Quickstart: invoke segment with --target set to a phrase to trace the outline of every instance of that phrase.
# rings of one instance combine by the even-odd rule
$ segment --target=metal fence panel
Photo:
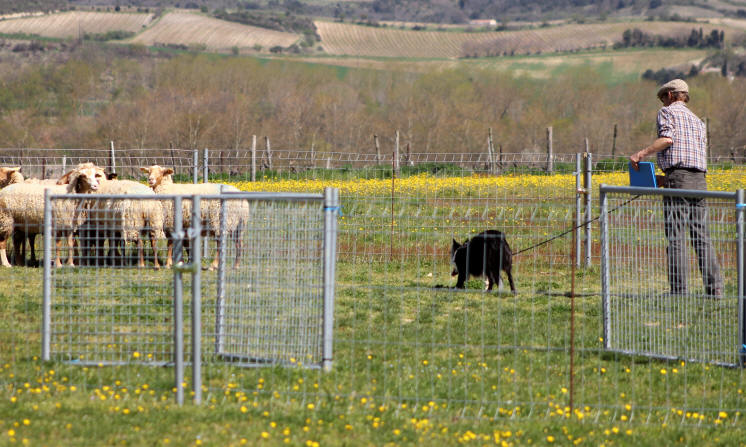
[[[44,349],[44,357],[50,360],[99,365],[143,363],[161,365],[173,362],[173,280],[170,274],[157,268],[158,248],[166,245],[162,222],[150,222],[147,217],[153,214],[162,220],[161,201],[154,198],[115,199],[105,195],[77,196],[47,196],[44,249],[45,285],[45,311],[44,339],[48,341]],[[58,247],[70,249],[67,267],[54,267]],[[71,228],[65,215],[66,211],[79,213],[79,219]],[[150,244],[150,250],[143,250],[146,243]],[[75,246],[67,247],[71,240]]]
[[[739,341],[739,310],[735,195],[731,193],[710,193],[707,198],[695,191],[677,191],[687,196],[680,199],[667,195],[654,195],[638,189],[623,188],[601,189],[604,196],[602,205],[604,260],[604,306],[605,320],[604,339],[606,348],[626,353],[729,365],[738,365]],[[723,285],[721,290],[708,290],[708,275],[722,277]],[[715,265],[708,262],[706,231],[709,235],[716,259]],[[683,257],[675,257],[673,249],[677,245],[683,247]],[[697,216],[695,203],[702,206],[702,221]],[[678,238],[673,229],[678,225],[682,230]]]
[[[220,246],[217,288],[217,299],[204,304],[205,313],[214,317],[206,317],[203,321],[213,321],[204,331],[206,339],[214,340],[211,361],[228,360],[237,365],[248,366],[303,364],[321,366],[323,360],[325,277],[325,213],[322,195],[258,195],[231,193],[221,198],[220,217],[221,231],[213,236],[214,246]]]

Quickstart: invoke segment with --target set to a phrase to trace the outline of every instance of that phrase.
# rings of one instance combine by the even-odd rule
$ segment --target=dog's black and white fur
[[[462,245],[453,240],[451,252],[451,258],[454,269],[451,276],[458,276],[456,288],[464,288],[465,281],[471,276],[486,276],[487,290],[492,290],[493,286],[500,281],[500,269],[506,273],[512,293],[517,294],[512,275],[512,252],[503,233],[497,230],[488,230],[476,235],[472,240],[467,239]]]

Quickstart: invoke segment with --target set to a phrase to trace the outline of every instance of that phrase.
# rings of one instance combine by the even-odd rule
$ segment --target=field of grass
[[[482,445],[671,445],[744,445],[745,377],[741,369],[613,354],[602,350],[598,266],[576,271],[574,380],[570,386],[570,292],[573,277],[569,262],[570,238],[562,238],[514,260],[518,294],[484,293],[480,280],[471,280],[463,292],[441,287],[452,285],[448,255],[450,236],[461,240],[484,226],[506,229],[515,251],[567,229],[573,212],[573,176],[436,177],[419,174],[399,180],[392,209],[389,179],[306,181],[268,179],[257,183],[235,183],[242,189],[277,191],[319,191],[325,186],[339,186],[342,198],[336,288],[334,365],[329,373],[304,367],[305,358],[292,358],[288,367],[241,368],[221,360],[214,353],[215,272],[203,272],[203,380],[204,404],[174,405],[172,367],[139,365],[170,361],[172,271],[164,270],[66,268],[55,272],[54,362],[40,363],[41,269],[16,267],[2,272],[0,338],[0,444],[19,445],[254,445],[454,445],[466,443]],[[268,289],[253,281],[244,284],[248,298],[283,296],[289,268],[274,261],[277,278]],[[712,189],[731,190],[745,185],[744,175],[725,172],[708,177]],[[261,258],[262,236],[254,236],[246,266]],[[595,184],[622,182],[620,173],[594,176]],[[89,339],[88,349],[68,351],[64,343]],[[126,366],[103,366],[110,359],[125,359]],[[187,401],[192,381],[186,368]],[[190,340],[188,299],[186,347]],[[318,287],[308,278],[300,286]],[[190,281],[185,282],[185,298],[190,292]],[[274,318],[286,318],[280,308]]]
[[[343,67],[424,73],[461,67],[476,67],[513,73],[517,76],[527,76],[532,78],[545,79],[571,69],[579,67],[591,67],[599,71],[611,83],[639,79],[641,73],[648,69],[657,70],[674,66],[688,66],[701,62],[708,54],[708,50],[692,49],[671,50],[667,49],[652,48],[650,49],[632,49],[608,51],[599,50],[568,54],[551,54],[492,57],[473,59],[432,59],[359,57],[322,55],[302,58],[308,62]]]

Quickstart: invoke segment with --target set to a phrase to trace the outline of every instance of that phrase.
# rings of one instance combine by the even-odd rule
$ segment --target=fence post
[[[114,142],[110,140],[110,158],[109,162],[110,172],[112,174],[116,174],[116,166],[115,153]]]
[[[201,260],[202,256],[201,243],[201,221],[200,196],[197,195],[192,197],[192,221],[191,225],[194,238],[191,243],[192,251],[190,258],[190,263],[197,266],[192,271],[192,301],[191,305],[192,319],[192,386],[194,394],[194,404],[200,404],[202,400],[201,377]]]
[[[41,357],[43,361],[50,361],[51,326],[51,251],[52,242],[51,240],[52,212],[50,196],[50,189],[44,190],[44,217],[43,266],[43,299],[42,314],[42,350]]]
[[[268,136],[265,136],[265,148],[267,159],[267,163],[268,169],[272,169],[273,165],[272,160],[272,155],[270,141]]]
[[[199,163],[198,150],[195,149],[193,152],[193,167],[192,171],[193,175],[193,183],[196,184],[198,183],[198,175]]]
[[[575,184],[576,190],[575,197],[576,201],[575,204],[576,208],[575,217],[574,233],[575,237],[575,260],[574,260],[576,267],[581,267],[581,253],[582,241],[580,235],[582,223],[582,214],[581,210],[582,204],[582,198],[583,190],[581,186],[582,166],[582,159],[583,161],[582,153],[576,153],[575,174]]]
[[[62,162],[62,174],[63,176],[66,172],[67,156],[65,155],[63,155]]]
[[[616,144],[618,132],[618,129],[617,124],[614,124],[613,131],[611,154],[612,159],[615,155],[616,149]]]
[[[553,173],[553,128],[554,127],[550,126],[546,128],[547,138],[547,164],[546,169],[548,173]]]
[[[746,317],[746,235],[746,190],[740,188],[736,193],[737,225],[737,255],[738,283],[737,287],[738,299],[738,313],[740,366],[746,366],[746,325],[744,321]]]
[[[494,154],[493,141],[492,130],[491,126],[488,130],[487,150],[488,164],[488,171],[490,174],[494,174]]]
[[[584,230],[585,248],[585,267],[591,267],[592,237],[591,231],[592,205],[592,154],[586,151],[585,155],[584,178],[583,187],[585,195],[585,214],[584,218],[585,226]]]
[[[251,181],[254,182],[256,181],[256,135],[252,135],[251,156]]]
[[[400,161],[399,137],[399,132],[397,129],[395,136],[395,141],[394,164],[394,173],[397,174],[399,173]]]
[[[335,282],[336,252],[337,226],[337,217],[339,209],[339,192],[337,188],[325,188],[324,195],[324,300],[323,327],[323,345],[322,366],[323,370],[328,371],[331,369],[333,357],[333,345]]]
[[[184,373],[183,354],[184,354],[183,331],[183,291],[182,274],[181,269],[177,268],[173,268],[174,280],[173,288],[174,292],[173,308],[174,334],[174,355],[175,393],[176,401],[179,406],[183,405],[184,397],[183,385]],[[182,263],[183,247],[182,200],[181,196],[175,196],[173,205],[174,211],[174,233],[173,262],[174,267],[178,266]],[[196,150],[195,152],[195,162],[196,160]]]
[[[220,225],[219,248],[218,280],[217,285],[216,309],[215,332],[215,351],[219,356],[223,351],[223,342],[222,338],[223,330],[223,314],[225,295],[225,280],[226,248],[226,199],[220,198]],[[223,184],[220,188],[221,197],[223,194]]]
[[[380,166],[381,161],[381,157],[380,148],[378,137],[377,135],[374,135],[374,142],[376,157],[376,164]]]
[[[601,260],[601,282],[602,304],[602,311],[603,327],[602,340],[604,348],[608,349],[610,345],[609,335],[610,331],[609,324],[609,301],[610,297],[609,282],[609,257],[608,224],[608,208],[607,197],[603,183],[600,187],[600,216]]]
[[[208,177],[209,169],[208,165],[209,161],[209,154],[208,156],[209,151],[208,148],[205,148],[203,154],[203,183],[208,183]]]

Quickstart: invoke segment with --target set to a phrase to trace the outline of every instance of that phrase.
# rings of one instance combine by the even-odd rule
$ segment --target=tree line
[[[668,36],[657,34],[646,33],[638,28],[626,29],[622,34],[622,40],[614,44],[614,48],[645,47],[698,48],[723,48],[725,36],[723,30],[714,29],[708,34],[703,34],[703,29],[692,29],[688,36]]]
[[[426,74],[331,67],[304,63],[224,56],[187,54],[157,57],[132,56],[85,42],[64,58],[61,53],[46,53],[36,59],[0,58],[0,147],[103,148],[113,139],[119,148],[245,149],[251,145],[251,135],[269,136],[275,149],[314,149],[318,152],[374,152],[373,135],[378,135],[383,152],[393,150],[394,133],[399,130],[401,144],[413,153],[485,152],[488,128],[492,128],[495,151],[506,153],[544,152],[547,126],[554,127],[554,153],[583,152],[586,137],[595,153],[610,154],[614,125],[618,125],[617,156],[647,144],[655,134],[655,114],[660,105],[655,96],[657,82],[645,80],[612,83],[589,67],[573,68],[543,81],[464,66]],[[744,103],[746,99],[746,80],[738,78],[731,82],[717,75],[692,78],[692,110],[710,119],[713,153],[726,155],[734,151],[742,156],[746,138]]]

